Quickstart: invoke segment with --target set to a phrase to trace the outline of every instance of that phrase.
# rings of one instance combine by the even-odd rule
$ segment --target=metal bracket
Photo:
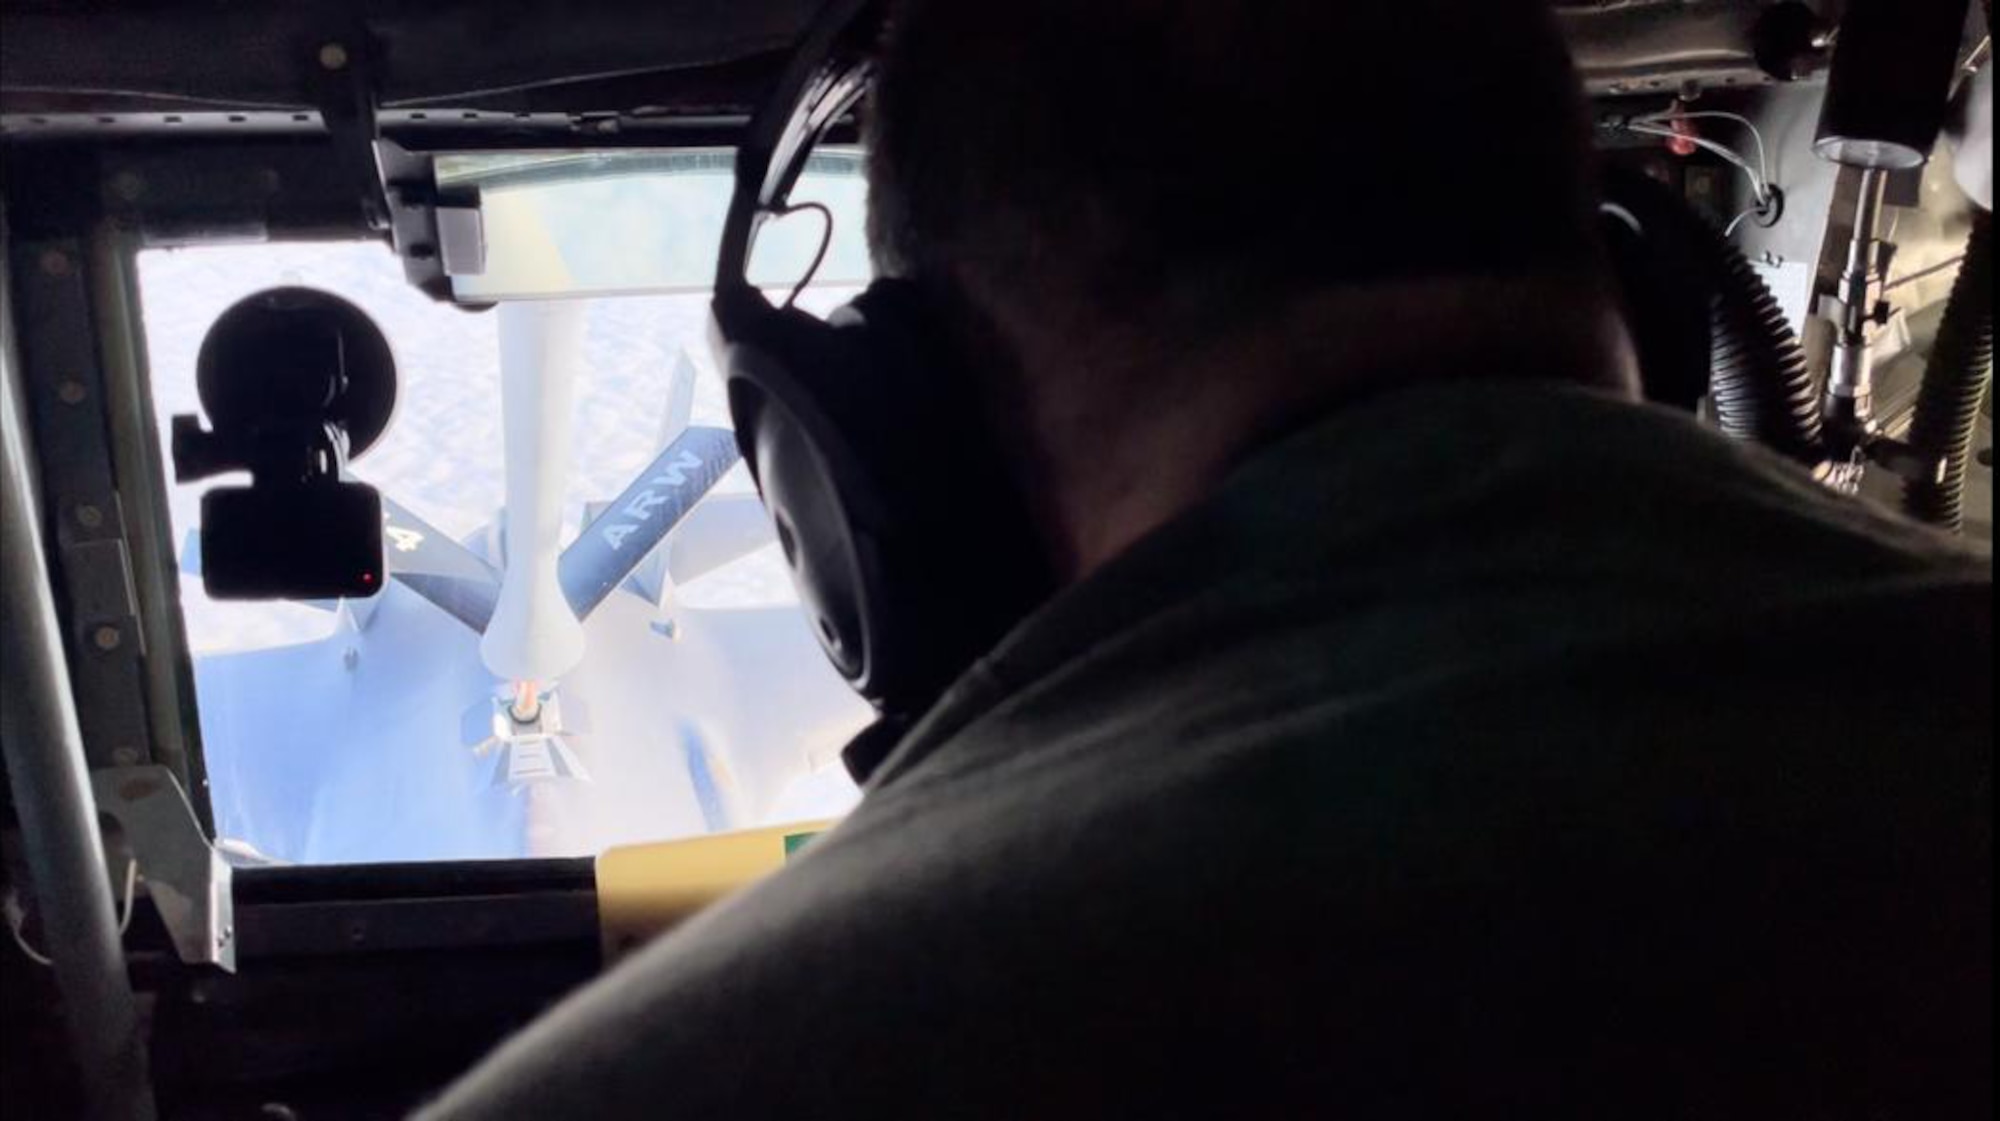
[[[46,499],[51,512],[54,572],[66,601],[71,674],[87,757],[94,764],[133,764],[156,758],[143,666],[146,653],[125,512],[114,467],[116,455],[106,421],[108,386],[95,344],[96,332],[87,284],[88,254],[81,239],[60,238],[16,244],[12,251],[12,275],[21,279],[15,305],[24,372],[23,388],[29,407]]]
[[[452,294],[450,275],[472,275],[485,271],[485,247],[477,189],[452,192],[449,197],[437,187],[433,157],[425,153],[412,153],[393,141],[375,137],[372,151],[380,173],[392,243],[404,263],[406,278],[420,290],[438,300],[450,301]]]
[[[149,893],[182,961],[192,964],[213,964],[233,974],[236,964],[231,867],[205,836],[181,787],[168,767],[155,765],[103,768],[92,773],[93,794],[99,811],[113,817],[122,828],[145,879]]]
[[[314,69],[321,103],[321,114],[340,162],[360,182],[371,227],[385,234],[403,262],[407,281],[436,300],[451,300],[450,274],[483,272],[484,250],[476,189],[445,195],[437,186],[433,157],[426,153],[413,152],[381,136],[370,35],[357,26],[321,44],[306,64]]]
[[[1936,485],[1942,483],[1949,461],[1943,456],[1921,454],[1907,442],[1879,435],[1865,448],[1869,460],[1908,482]]]

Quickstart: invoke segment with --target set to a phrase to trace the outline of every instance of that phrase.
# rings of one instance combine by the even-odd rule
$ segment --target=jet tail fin
[[[692,511],[671,537],[665,548],[665,571],[675,584],[686,584],[778,540],[770,516],[755,492],[715,495]]]

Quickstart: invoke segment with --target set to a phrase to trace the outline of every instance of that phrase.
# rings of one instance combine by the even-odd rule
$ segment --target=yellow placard
[[[641,845],[614,847],[597,856],[595,871],[600,929],[606,961],[614,960],[709,905],[778,869],[814,836],[832,826],[834,821],[816,821]]]

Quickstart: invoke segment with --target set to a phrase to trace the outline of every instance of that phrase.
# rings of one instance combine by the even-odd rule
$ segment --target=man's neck
[[[1388,288],[1304,298],[1273,319],[1232,339],[1169,358],[1153,352],[1142,367],[1078,369],[1076,359],[1031,386],[1025,410],[1046,537],[1059,573],[1069,582],[1079,580],[1205,498],[1235,466],[1275,440],[1360,399],[1434,381],[1510,378],[1574,382],[1636,400],[1636,373],[1625,331],[1595,293],[1527,292],[1519,282],[1472,280],[1422,284],[1420,294]],[[1142,355],[1154,348],[1134,340],[1127,352]],[[1105,363],[1101,344],[1085,362]]]

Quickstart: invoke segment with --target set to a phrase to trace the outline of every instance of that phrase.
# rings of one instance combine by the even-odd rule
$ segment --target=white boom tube
[[[505,302],[498,307],[504,438],[507,561],[495,612],[480,641],[481,657],[488,671],[509,682],[553,680],[575,668],[586,651],[583,629],[568,604],[558,581],[562,500],[570,452],[572,390],[582,353],[584,304],[575,301]]]

